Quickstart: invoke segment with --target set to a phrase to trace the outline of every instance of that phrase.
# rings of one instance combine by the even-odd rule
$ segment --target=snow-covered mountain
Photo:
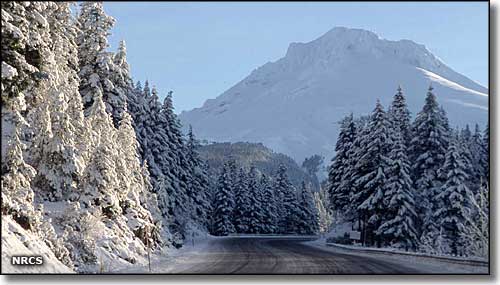
[[[338,132],[338,121],[352,111],[356,115],[367,114],[373,110],[377,97],[387,108],[399,84],[403,87],[413,117],[422,107],[429,84],[433,86],[439,101],[448,113],[452,126],[462,126],[468,123],[479,123],[483,128],[488,118],[488,89],[454,71],[422,45],[409,40],[391,41],[383,39],[370,31],[337,27],[315,40],[307,43],[291,43],[284,57],[275,62],[267,63],[254,71],[248,76],[215,99],[206,100],[204,106],[179,114],[184,126],[191,125],[200,138],[216,141],[239,141],[260,142],[276,151],[290,155],[299,161],[310,155],[317,153],[331,157]]]

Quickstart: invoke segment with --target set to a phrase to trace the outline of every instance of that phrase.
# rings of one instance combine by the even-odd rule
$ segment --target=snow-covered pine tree
[[[395,95],[394,94],[393,100],[388,112],[388,116],[390,120],[394,127],[398,127],[402,135],[403,140],[407,146],[409,145],[411,138],[411,116],[407,106],[406,99],[402,91],[401,85],[399,86]]]
[[[18,127],[15,125],[11,127],[14,128],[12,137],[8,142],[8,147],[6,147],[6,152],[5,159],[3,159],[1,184],[2,188],[2,215],[9,215],[25,229],[30,230],[34,232],[38,231],[41,214],[35,210],[34,204],[34,193],[31,187],[31,181],[36,173],[35,169],[25,162],[23,156],[23,150],[25,147],[20,140]]]
[[[146,100],[141,83],[138,81],[135,87],[132,91],[127,94],[127,107],[130,114],[132,115],[134,124],[134,128],[136,132],[136,137],[139,143],[139,147],[138,151],[142,159],[145,159],[145,155],[148,136],[148,131],[147,126],[152,114],[149,109],[149,105]]]
[[[287,174],[287,170],[286,165],[280,164],[278,171],[275,178],[275,188],[279,198],[280,196],[278,209],[279,215],[279,220],[278,225],[279,229],[279,233],[285,234],[288,233],[298,233],[298,223],[300,215],[300,208],[298,202],[296,190],[290,182]]]
[[[482,182],[486,184],[485,188],[489,189],[489,169],[490,171],[489,162],[489,122],[488,122],[485,128],[483,135],[482,144],[482,149],[481,147],[482,153],[481,158],[481,162],[484,173],[482,176],[486,178]]]
[[[365,170],[362,168],[355,168],[363,153],[359,151],[366,143],[365,139],[368,135],[368,127],[369,115],[354,119],[356,131],[352,145],[347,152],[347,166],[342,178],[340,187],[343,189],[350,189],[349,204],[345,209],[345,213],[343,215],[339,215],[331,210],[332,218],[338,222],[348,220],[354,223],[357,221],[357,227],[355,227],[353,223],[353,228],[361,229],[362,218],[359,213],[358,208],[361,202],[357,201],[355,195],[359,190],[356,186],[356,181],[365,174]],[[330,202],[330,198],[328,197],[328,202]],[[329,204],[330,209],[333,208]]]
[[[147,99],[150,95],[151,97],[151,90],[149,86],[149,82],[150,81],[146,80],[144,85],[143,92],[144,95]]]
[[[166,131],[167,139],[161,142],[167,150],[157,155],[161,159],[166,159],[168,163],[162,163],[162,168],[164,173],[172,187],[174,193],[169,193],[174,204],[172,208],[174,215],[174,220],[177,225],[173,231],[177,231],[184,235],[185,228],[190,218],[192,209],[188,209],[189,199],[187,192],[189,176],[187,172],[189,168],[189,164],[185,154],[186,150],[180,124],[174,110],[171,91],[167,95],[161,108],[156,126],[151,126],[152,129],[162,128]],[[155,87],[152,93],[153,97],[157,96]]]
[[[144,150],[143,154],[150,164],[154,163],[157,169],[155,170],[159,173],[163,173],[171,182],[175,180],[174,174],[170,175],[166,169],[170,168],[174,168],[175,158],[172,153],[169,153],[171,147],[167,118],[161,113],[162,109],[157,89],[153,86],[152,91],[149,96],[145,97],[144,103],[149,114],[142,114],[144,119],[143,132],[144,144],[143,148]]]
[[[57,92],[57,86],[52,86],[47,94],[51,97],[47,98],[46,105],[33,112],[31,118],[36,120],[31,124],[39,129],[35,131],[30,150],[33,163],[38,171],[33,183],[42,197],[47,198],[52,201],[59,201],[64,198],[71,198],[77,190],[79,181],[83,172],[85,165],[84,159],[77,147],[77,129],[73,124],[73,119],[69,116],[67,100],[64,93]]]
[[[477,194],[479,185],[478,186],[479,180],[475,179],[478,169],[473,168],[474,162],[474,156],[473,152],[476,151],[472,145],[472,134],[470,130],[468,125],[465,126],[467,127],[463,129],[459,132],[457,129],[457,134],[459,139],[458,141],[460,149],[460,153],[464,164],[464,170],[468,178],[466,183],[469,190]],[[446,173],[441,173],[441,175],[446,175]]]
[[[276,202],[276,196],[272,187],[272,183],[267,175],[262,174],[260,182],[260,190],[262,193],[262,199],[261,204],[262,202],[263,218],[263,229],[262,233],[269,234],[276,233],[278,220],[277,213],[278,212]]]
[[[186,150],[186,157],[189,167],[187,171],[188,176],[187,191],[190,200],[194,207],[194,211],[192,212],[193,218],[199,225],[208,226],[208,218],[207,218],[210,208],[208,190],[209,180],[204,161],[201,158],[198,152],[199,144],[198,140],[196,139],[191,126],[187,135]]]
[[[438,194],[435,198],[438,202],[438,206],[436,212],[434,212],[433,217],[440,229],[439,231],[443,238],[443,243],[439,249],[444,253],[462,256],[467,255],[467,248],[470,237],[469,234],[470,227],[474,226],[471,219],[471,204],[469,198],[473,196],[466,184],[468,178],[465,169],[463,157],[460,153],[459,138],[455,136],[449,144],[444,165],[442,169],[446,175],[446,180]]]
[[[115,88],[120,88],[125,90],[123,91],[127,91],[133,88],[133,83],[130,74],[130,67],[127,61],[127,55],[126,44],[124,40],[120,40],[117,52],[114,54],[113,61],[116,69],[117,69],[114,75],[116,76],[115,84]]]
[[[82,151],[85,151],[87,139],[80,135],[87,133],[84,128],[82,107],[78,87],[78,78],[74,68],[76,48],[73,29],[68,27],[70,19],[68,5],[51,3],[46,6],[42,26],[47,30],[42,34],[47,37],[50,44],[43,49],[43,57],[38,70],[46,75],[39,85],[30,92],[39,94],[32,96],[32,108],[28,115],[31,127],[30,136],[30,162],[38,171],[34,184],[42,196],[51,200],[60,200],[63,196],[67,197],[74,192],[84,167],[84,157]]]
[[[247,181],[247,188],[246,190],[248,199],[248,211],[246,215],[248,220],[247,224],[248,228],[247,232],[253,234],[258,234],[264,232],[264,218],[262,206],[263,195],[259,186],[258,175],[257,170],[255,166],[251,166],[248,174]]]
[[[480,181],[479,185],[481,185],[478,192],[475,196],[469,198],[472,203],[473,216],[472,220],[474,224],[474,227],[471,227],[470,236],[471,241],[468,250],[468,254],[473,256],[488,257],[489,251],[489,195],[488,190],[486,184]]]
[[[449,141],[451,137],[452,129],[450,126],[450,125],[446,110],[442,106],[439,107],[439,112],[440,120],[445,131],[443,135],[445,141]]]
[[[360,146],[358,156],[359,158],[353,170],[359,175],[355,181],[355,185],[357,192],[353,194],[353,201],[359,212],[358,214],[362,219],[364,227],[363,230],[363,240],[365,244],[370,243],[376,238],[379,244],[381,241],[380,237],[374,235],[374,231],[384,222],[385,204],[384,197],[386,189],[388,166],[388,158],[390,143],[387,115],[378,99],[365,131],[363,133],[363,142]]]
[[[214,210],[212,218],[213,219],[212,226],[212,234],[219,236],[224,236],[236,232],[232,220],[233,210],[235,205],[234,198],[232,191],[232,184],[230,172],[228,164],[225,164],[219,177],[215,195],[215,199],[213,209]]]
[[[106,106],[106,111],[112,115],[114,125],[117,126],[125,109],[126,96],[115,87],[112,80],[116,78],[115,72],[117,72],[113,59],[113,54],[107,51],[108,45],[107,38],[110,34],[109,30],[113,27],[115,20],[104,12],[102,2],[81,2],[80,11],[77,21],[77,26],[80,32],[77,38],[80,72],[80,92],[82,96],[85,109],[85,115],[89,115],[89,109],[93,104],[97,93],[96,89],[99,89],[101,93]]]
[[[406,250],[413,250],[417,249],[418,243],[418,235],[416,227],[418,217],[415,208],[413,183],[410,177],[410,163],[406,153],[406,145],[402,134],[396,125],[391,131],[391,140],[387,178],[387,185],[384,199],[386,202],[385,222],[378,228],[377,233],[383,237],[384,242],[394,247]]]
[[[33,43],[28,36],[30,24],[26,18],[26,3],[13,1],[2,3],[1,10],[2,11],[1,24],[2,46],[1,44],[2,76],[1,92],[2,104],[2,150],[1,154],[2,168],[6,164],[7,146],[7,142],[11,140],[16,141],[16,136],[20,136],[26,127],[24,117],[20,114],[26,112],[26,90],[30,87],[35,85],[40,79],[37,75],[39,64],[28,55],[28,52],[35,55],[39,53]]]
[[[77,31],[74,18],[70,7],[72,4],[68,2],[55,2],[56,6],[51,17],[49,17],[49,22],[53,45],[54,58],[58,68],[55,70],[59,91],[64,94],[67,101],[69,117],[77,132],[79,144],[77,144],[80,152],[85,152],[88,147],[85,143],[85,139],[88,133],[87,131],[88,127],[85,123],[82,109],[83,107],[82,98],[79,92],[79,84],[80,80],[78,76],[79,69],[78,58],[78,47],[76,43]]]
[[[53,3],[37,1],[20,3],[24,6],[25,12],[23,16],[28,23],[28,30],[26,30],[24,35],[26,39],[25,44],[25,51],[22,53],[26,62],[34,68],[32,75],[32,85],[26,86],[27,87],[24,91],[27,109],[24,115],[30,124],[30,116],[32,111],[37,109],[43,102],[43,96],[49,83],[49,64],[53,59],[53,54],[51,49],[52,43],[48,18],[52,13],[54,7]],[[29,139],[31,135],[31,129],[26,135],[26,139]]]
[[[136,132],[137,138],[140,143],[139,133],[139,129],[142,128],[142,123],[141,125],[142,119],[141,114],[144,102],[144,98],[142,91],[142,85],[140,81],[137,82],[126,95],[127,95],[127,110],[131,115],[133,119],[133,125]],[[139,147],[139,153],[141,150]]]
[[[346,209],[349,205],[351,192],[352,190],[348,181],[343,181],[343,179],[347,179],[350,171],[349,151],[352,147],[356,133],[356,128],[352,112],[350,115],[345,117],[340,123],[340,132],[337,140],[335,149],[336,153],[329,168],[328,179],[328,195],[332,209],[332,210],[345,215],[347,211]]]
[[[159,229],[156,227],[158,220],[154,220],[152,215],[146,207],[148,206],[145,202],[143,196],[150,195],[147,183],[144,179],[140,163],[137,152],[137,142],[135,136],[135,132],[132,126],[132,118],[126,111],[123,115],[116,137],[116,141],[118,148],[118,155],[115,159],[116,172],[119,173],[118,178],[118,183],[120,191],[118,193],[119,204],[122,212],[127,218],[127,225],[142,242],[152,248],[156,247],[160,242]]]
[[[319,192],[313,192],[314,202],[318,211],[318,229],[320,233],[330,232],[330,227],[332,223],[333,217],[329,208],[328,202],[326,198],[326,194],[323,188],[321,188]]]
[[[52,71],[54,74],[55,90],[51,91],[52,99],[47,101],[52,103],[54,106],[51,117],[52,121],[52,132],[55,138],[61,138],[62,143],[61,148],[61,153],[67,152],[63,156],[75,158],[75,162],[66,161],[66,168],[74,170],[72,174],[77,185],[90,150],[89,144],[90,128],[84,119],[82,98],[79,92],[78,61],[78,47],[76,43],[77,31],[75,24],[75,20],[70,9],[71,3],[65,2],[56,2],[52,14],[49,18],[49,23],[52,40],[52,48],[56,65]],[[66,178],[69,182],[69,175],[66,169]]]
[[[26,146],[21,140],[28,126],[26,121],[22,114],[27,111],[26,94],[40,83],[45,77],[40,73],[42,47],[39,42],[43,40],[35,30],[39,26],[46,27],[45,19],[38,11],[39,5],[45,5],[40,2],[32,5],[28,2],[9,1],[1,4],[2,42],[1,52],[2,64],[1,105],[2,116],[1,171],[2,177],[1,181],[2,195],[2,215],[9,215],[24,228],[36,232],[40,229],[41,213],[35,209],[34,200],[34,193],[31,187],[31,182],[36,174],[36,170],[25,161],[24,153]],[[32,22],[34,16],[40,16],[40,23]]]
[[[71,80],[75,73],[69,66],[71,62],[71,27],[68,23],[68,7],[65,3],[43,2],[2,2],[2,213],[11,215],[23,227],[34,233],[48,245],[58,259],[71,268],[73,263],[68,258],[68,251],[56,235],[50,219],[42,218],[43,206],[34,204],[34,193],[32,187],[40,176],[46,174],[44,170],[61,169],[61,165],[70,169],[66,161],[61,161],[58,154],[71,151],[72,145],[62,138],[69,138],[72,128],[66,125],[68,122],[81,123],[71,110],[61,112],[61,108],[52,108],[56,100],[64,108],[67,102],[59,99],[63,97],[70,98],[75,86]],[[31,143],[35,139],[51,144],[45,148],[50,149],[55,145],[65,149],[55,153],[48,164],[36,165],[39,171],[35,171],[27,162],[34,163],[33,158],[44,157],[40,149],[33,149]],[[67,178],[63,174],[56,172],[49,175],[52,182]],[[44,120],[41,130],[36,128],[38,114]],[[51,128],[44,134],[48,127],[52,128],[50,120],[51,114],[54,119],[54,136]],[[28,152],[25,147],[20,138],[31,145]],[[30,124],[29,126],[21,113],[24,113]],[[59,126],[67,126],[69,130],[64,130]],[[68,54],[65,60],[60,59]],[[76,164],[80,161],[69,161]]]
[[[118,197],[119,187],[119,179],[115,163],[115,159],[119,156],[118,153],[115,139],[116,135],[116,130],[113,125],[110,115],[106,112],[104,103],[99,93],[94,98],[94,103],[89,110],[88,120],[93,128],[93,151],[88,165],[84,173],[82,181],[81,194],[79,200],[92,214],[100,211],[109,218],[114,218],[121,213]]]
[[[133,92],[133,84],[130,73],[130,68],[126,56],[127,56],[126,49],[125,41],[123,40],[119,42],[119,46],[117,52],[113,56],[113,63],[112,67],[113,69],[110,75],[110,79],[114,87],[113,94],[112,98],[114,102],[114,117],[118,118],[117,122],[123,117],[123,113],[127,111],[129,108],[133,109],[138,107],[136,101],[131,100],[130,104],[128,104],[129,99],[131,95],[135,95]]]
[[[233,224],[237,233],[247,233],[249,229],[249,214],[251,205],[249,200],[250,196],[248,189],[248,179],[245,170],[242,168],[240,168],[237,180],[234,184],[234,197],[235,205],[233,213]]]
[[[318,233],[319,229],[318,218],[318,211],[315,205],[312,193],[311,192],[310,187],[308,187],[305,181],[302,181],[301,185],[299,201],[299,206],[301,211],[301,215],[299,220],[298,233],[302,234],[311,235]]]
[[[432,92],[433,88],[429,87],[423,108],[417,115],[413,124],[413,135],[408,152],[412,163],[412,174],[411,176],[415,186],[415,197],[417,206],[417,213],[421,216],[423,221],[422,228],[423,234],[437,230],[432,215],[436,208],[432,201],[442,183],[439,178],[439,170],[444,162],[446,150],[448,146],[448,139],[449,135],[447,130],[446,121],[442,109],[439,108],[436,97]]]
[[[474,193],[478,193],[482,187],[481,182],[486,181],[487,177],[485,168],[487,168],[488,162],[488,154],[483,146],[483,136],[478,124],[476,124],[474,132],[472,135],[468,144],[468,148],[471,154],[471,169],[469,170],[470,174],[470,188]]]

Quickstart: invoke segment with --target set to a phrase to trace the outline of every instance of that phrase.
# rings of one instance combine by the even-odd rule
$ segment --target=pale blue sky
[[[317,38],[335,26],[368,29],[389,40],[409,39],[423,44],[452,68],[485,86],[488,82],[488,2],[402,2],[398,3],[384,2],[375,3],[361,2],[267,2],[204,2],[104,2],[106,12],[117,20],[110,39],[111,48],[115,49],[119,40],[123,39],[127,42],[128,58],[134,79],[143,81],[147,79],[157,87],[163,97],[169,89],[174,91],[174,103],[178,112],[201,106],[206,99],[216,97],[249,74],[254,69],[269,61],[274,61],[284,56],[290,42],[307,42]]]

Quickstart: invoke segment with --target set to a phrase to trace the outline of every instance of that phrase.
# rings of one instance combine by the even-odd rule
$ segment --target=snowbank
[[[3,274],[14,273],[74,273],[73,271],[58,260],[48,246],[37,236],[25,230],[18,224],[9,217],[2,216],[2,264],[1,269]],[[35,266],[11,266],[11,257],[15,255],[41,255],[44,261],[43,265]]]
[[[204,252],[209,251],[214,245],[213,240],[220,238],[228,238],[226,237],[215,237],[203,232],[194,231],[187,234],[183,247],[177,249],[173,248],[166,248],[161,252],[153,253],[151,256],[151,271],[149,268],[148,264],[139,264],[126,266],[111,272],[112,273],[166,273],[181,272],[183,267],[189,265],[189,259]]]
[[[487,263],[477,261],[473,264],[465,262],[467,261],[448,260],[445,258],[439,258],[417,254],[406,254],[393,250],[389,250],[369,248],[363,248],[355,246],[338,245],[332,246],[327,244],[324,239],[318,239],[318,240],[307,242],[304,244],[323,250],[338,253],[360,256],[378,259],[403,265],[407,267],[412,268],[426,274],[489,274],[489,267]]]
[[[408,252],[399,250],[392,248],[380,248],[364,247],[352,245],[345,245],[333,243],[326,243],[327,246],[337,247],[341,248],[354,250],[364,252],[370,252],[386,254],[393,254],[413,256],[427,258],[439,259],[444,261],[455,262],[466,264],[482,266],[488,266],[488,260],[484,258],[476,257],[463,257],[449,256],[431,255],[423,253],[417,252]]]

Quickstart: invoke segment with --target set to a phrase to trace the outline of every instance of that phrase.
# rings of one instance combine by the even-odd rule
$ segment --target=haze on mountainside
[[[452,127],[478,123],[484,127],[488,119],[488,89],[450,68],[423,45],[407,40],[392,41],[383,39],[374,33],[366,30],[336,27],[317,39],[307,43],[291,43],[285,56],[277,61],[267,63],[251,72],[251,74],[216,98],[207,100],[202,107],[180,113],[180,118],[184,126],[191,125],[200,138],[215,141],[235,142],[239,141],[260,142],[278,152],[288,154],[298,161],[317,153],[331,157],[338,132],[338,120],[352,112],[356,115],[368,114],[373,108],[375,100],[379,98],[386,109],[398,87],[402,87],[413,117],[423,105],[428,86],[432,85],[439,102],[447,112]]]

